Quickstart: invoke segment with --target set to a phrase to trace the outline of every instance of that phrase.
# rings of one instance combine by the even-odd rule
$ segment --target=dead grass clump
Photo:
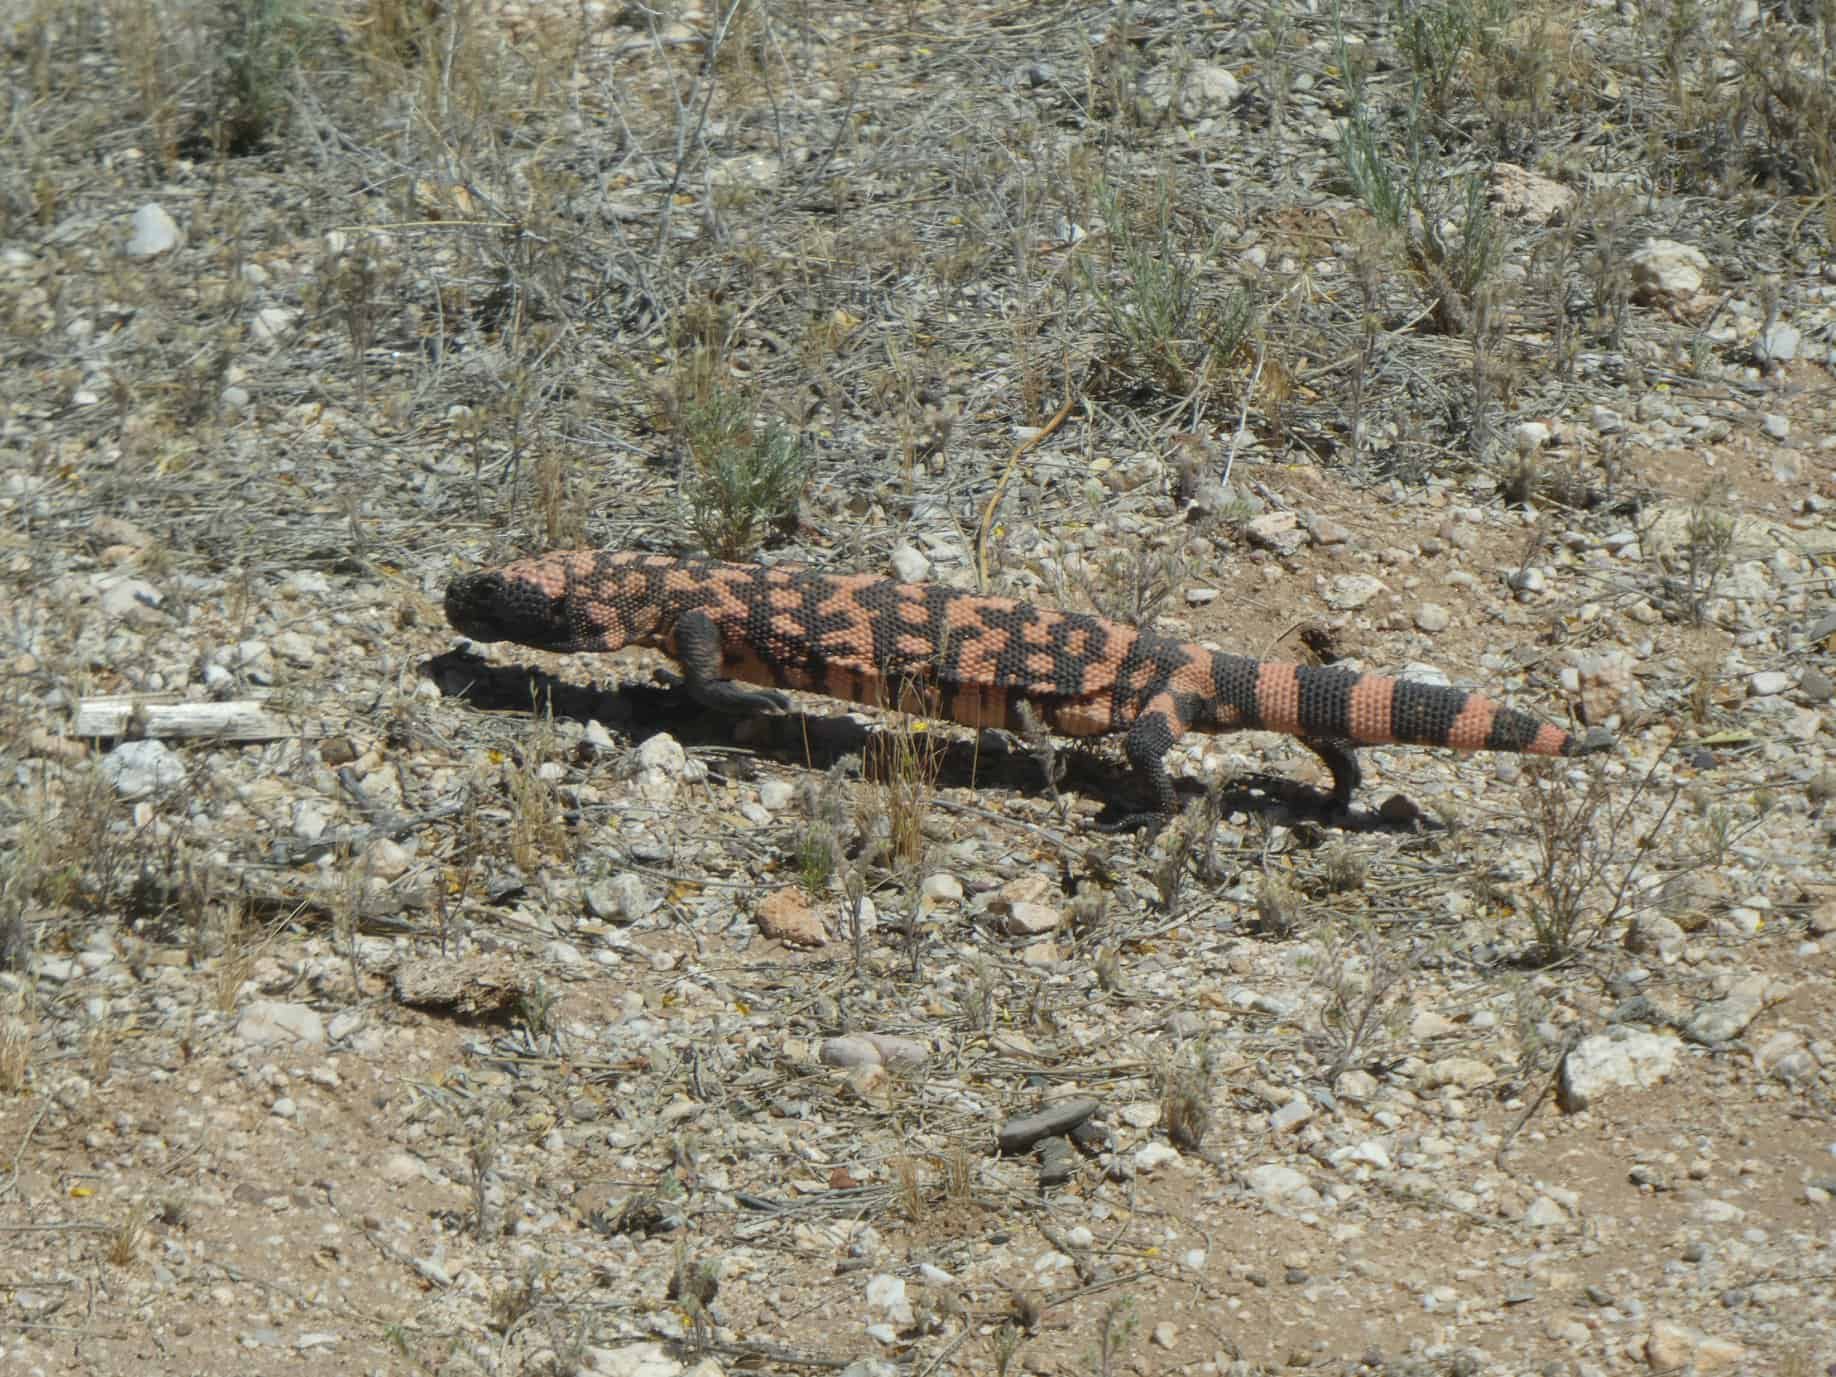
[[[947,745],[932,730],[925,708],[936,709],[932,694],[922,686],[908,683],[901,696],[901,708],[887,725],[869,737],[864,754],[864,771],[872,787],[864,797],[866,811],[859,824],[867,835],[885,837],[890,863],[897,869],[914,872],[923,860],[926,845],[925,830],[930,804]]]
[[[1212,1088],[1217,1075],[1217,1052],[1208,1038],[1183,1049],[1156,1073],[1160,1091],[1160,1124],[1172,1144],[1184,1152],[1197,1152],[1213,1125]]]
[[[131,1207],[110,1235],[106,1261],[117,1267],[127,1267],[137,1259],[147,1240],[151,1211],[144,1205],[137,1204]]]
[[[1534,937],[1534,956],[1546,965],[1565,960],[1609,936],[1646,903],[1640,879],[1654,857],[1683,788],[1681,782],[1671,789],[1653,823],[1635,830],[1632,822],[1650,780],[1649,774],[1629,787],[1612,787],[1601,769],[1589,768],[1585,783],[1577,786],[1567,778],[1571,765],[1531,758],[1524,774],[1530,798],[1527,813],[1535,832],[1537,869],[1525,896]],[[1691,859],[1688,869],[1702,862],[1700,856]]]
[[[132,825],[112,783],[95,764],[86,764],[58,778],[47,778],[37,801],[43,812],[25,826],[13,851],[0,865],[0,912],[18,915],[34,904],[53,910],[71,908],[90,913],[105,913],[130,900],[138,889],[144,893],[151,878],[137,829]]]
[[[907,1220],[915,1225],[921,1223],[928,1214],[924,1179],[919,1160],[910,1156],[901,1156],[891,1163],[897,1197]]]
[[[1582,115],[1596,102],[1599,78],[1596,56],[1583,34],[1584,11],[1567,0],[1545,0],[1539,3],[1506,7],[1504,14],[1481,26],[1474,41],[1478,59],[1466,65],[1465,77],[1490,129],[1492,149],[1500,159],[1521,158],[1523,149],[1537,146],[1560,121]]]
[[[1738,48],[1741,65],[1740,108],[1736,126],[1742,131],[1756,125],[1764,140],[1750,165],[1761,185],[1777,185],[1794,193],[1829,197],[1836,188],[1836,57],[1829,42],[1832,19],[1826,7],[1820,21],[1821,33],[1811,26],[1771,26]],[[1826,211],[1826,225],[1836,218],[1836,213]]]
[[[30,1082],[31,1027],[24,1019],[10,1015],[0,1016],[0,1094],[11,1095],[21,1093]]]
[[[526,874],[533,874],[548,858],[571,856],[572,836],[552,773],[558,768],[559,748],[551,713],[537,713],[522,758],[506,771],[510,810],[510,854],[515,864]]]
[[[1323,1066],[1323,1077],[1330,1088],[1351,1068],[1379,1059],[1407,1011],[1412,978],[1421,961],[1422,951],[1398,952],[1375,925],[1362,923],[1349,928],[1322,922],[1317,935],[1318,956],[1312,963],[1312,985],[1322,996],[1315,1023],[1307,1035],[1307,1046]]]
[[[245,912],[241,902],[232,902],[224,907],[216,936],[216,953],[212,976],[214,1004],[218,1012],[227,1016],[234,1011],[239,993],[253,975],[256,961],[268,944],[268,938],[248,932],[245,927]],[[194,951],[194,960],[201,956],[201,951]]]

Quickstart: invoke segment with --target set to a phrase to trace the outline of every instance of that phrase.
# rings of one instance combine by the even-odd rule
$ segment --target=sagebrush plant
[[[13,849],[0,854],[0,971],[24,970],[31,954],[33,942],[27,915],[43,882],[41,872],[44,837],[41,829],[24,828]]]
[[[1320,880],[1324,891],[1330,894],[1356,891],[1364,887],[1367,877],[1368,866],[1364,855],[1347,842],[1337,842],[1328,846],[1321,854]]]
[[[87,1031],[84,1049],[87,1073],[98,1086],[105,1083],[112,1073],[113,1059],[121,1044],[124,1034],[123,1023],[114,1019],[105,1019],[91,1025]]]
[[[1382,141],[1372,115],[1360,103],[1355,105],[1344,122],[1340,135],[1340,156],[1350,188],[1378,223],[1387,230],[1399,232],[1406,228],[1411,204],[1408,180]]]
[[[859,768],[859,760],[851,757],[838,762],[819,775],[805,777],[799,789],[799,801],[808,823],[796,836],[792,858],[805,891],[815,898],[827,890],[847,857],[846,837],[850,802],[847,783],[850,773]]]
[[[1361,307],[1358,326],[1359,341],[1350,382],[1346,427],[1353,462],[1359,459],[1368,443],[1367,405],[1376,376],[1385,334],[1383,326],[1383,288],[1386,281],[1389,232],[1381,223],[1360,225],[1353,233],[1350,258],[1352,275],[1358,289]],[[1250,517],[1238,524],[1245,525]]]
[[[1470,334],[1473,299],[1490,281],[1503,258],[1504,245],[1490,207],[1487,175],[1468,166],[1451,166],[1441,130],[1445,105],[1455,84],[1466,85],[1462,77],[1475,44],[1493,45],[1503,10],[1499,0],[1450,0],[1442,5],[1396,6],[1396,40],[1413,72],[1413,96],[1396,125],[1367,98],[1365,56],[1340,31],[1337,50],[1349,108],[1340,128],[1340,159],[1349,189],[1365,206],[1420,285],[1437,328],[1448,334]]]
[[[867,880],[864,864],[856,863],[847,866],[843,873],[844,904],[843,913],[846,931],[849,938],[855,974],[858,980],[865,972],[867,953],[867,938],[872,925],[867,921]],[[915,920],[908,922],[907,929],[915,950],[919,924]],[[915,881],[915,873],[909,873],[908,879]],[[906,897],[915,900],[915,893],[909,893]],[[914,949],[913,962],[916,970],[916,957]],[[907,887],[915,891],[915,883]]]
[[[1713,37],[1711,30],[1716,7],[1711,0],[1674,0],[1639,11],[1642,22],[1652,31],[1657,55],[1657,68],[1669,88],[1670,115],[1702,114],[1697,101],[1707,93],[1703,88]]]
[[[400,190],[404,197],[445,193],[455,211],[472,212],[483,180],[464,175],[471,170],[497,172],[506,124],[514,112],[527,118],[553,83],[540,78],[545,60],[553,57],[540,42],[525,53],[508,42],[483,5],[429,3],[425,0],[365,0],[362,20],[346,28],[353,51],[359,58],[371,98],[380,102],[405,101],[417,116],[401,156],[418,157],[433,176],[402,178]],[[407,220],[412,202],[400,206]],[[535,33],[547,35],[550,26],[541,26]]]
[[[1465,76],[1487,123],[1491,155],[1506,160],[1520,158],[1524,149],[1540,146],[1558,117],[1582,113],[1591,105],[1599,80],[1586,42],[1579,37],[1573,11],[1559,0],[1532,0],[1528,3],[1504,6],[1474,34],[1474,60],[1467,65]]]
[[[212,139],[219,156],[241,156],[255,152],[283,134],[291,117],[293,101],[292,82],[304,53],[312,50],[324,35],[324,24],[302,0],[221,0],[217,51],[221,65],[218,74],[219,90],[211,117]]]
[[[535,1312],[542,1299],[541,1266],[535,1259],[530,1259],[515,1276],[492,1290],[489,1303],[490,1327],[501,1334],[506,1334]]]
[[[471,1126],[467,1152],[468,1175],[474,1213],[472,1223],[476,1237],[481,1240],[496,1237],[501,1223],[501,1212],[495,1198],[500,1168],[503,1107],[497,1104]],[[533,1280],[528,1278],[528,1283],[521,1291],[524,1299],[532,1302],[534,1294]],[[506,1293],[493,1296],[493,1311],[497,1310]],[[520,1308],[512,1318],[520,1317],[524,1310]]]
[[[1271,146],[1277,151],[1277,165],[1283,177],[1292,176],[1292,165],[1279,155],[1284,148],[1286,123],[1293,85],[1297,28],[1289,8],[1290,0],[1263,0],[1260,10],[1260,23],[1250,34],[1250,44],[1257,56],[1269,101],[1269,133]]]
[[[1180,237],[1171,183],[1161,179],[1143,208],[1130,204],[1113,183],[1100,184],[1095,198],[1107,230],[1105,256],[1086,248],[1074,258],[1081,286],[1095,302],[1108,328],[1107,368],[1127,387],[1142,387],[1202,409],[1223,397],[1223,371],[1249,338],[1258,316],[1253,298],[1241,288],[1222,293],[1211,287],[1217,255],[1215,240],[1191,245]]]
[[[127,809],[100,768],[90,763],[66,774],[61,798],[53,804],[54,791],[46,790],[47,817],[42,827],[28,830],[15,852],[6,887],[10,893],[56,908],[71,906],[93,914],[107,912],[124,902],[137,883],[147,859],[140,846],[137,831],[122,818]]]
[[[332,907],[332,945],[344,955],[351,982],[353,997],[359,996],[363,988],[361,955],[358,941],[362,914],[369,892],[372,873],[371,852],[366,847],[361,857],[353,856],[348,844],[340,844],[335,851],[335,874],[342,876]]]
[[[1218,855],[1218,825],[1223,815],[1223,792],[1230,782],[1224,777],[1209,781],[1204,795],[1181,810],[1157,841],[1159,853],[1150,874],[1165,915],[1171,918],[1178,910],[1188,876],[1215,888],[1225,874]]]
[[[1160,550],[1138,545],[1104,562],[1103,571],[1108,577],[1102,580],[1086,579],[1082,587],[1098,615],[1138,628],[1150,628],[1188,572],[1181,550],[1176,547]]]
[[[160,7],[138,0],[114,0],[108,7],[108,30],[146,129],[150,154],[166,164],[178,158],[181,91],[198,76],[177,61],[177,48],[166,28]]]
[[[1139,1318],[1134,1297],[1125,1296],[1105,1306],[1100,1322],[1096,1370],[1099,1377],[1111,1377],[1125,1357],[1126,1351],[1139,1328]]]
[[[1451,171],[1438,165],[1419,110],[1412,110],[1394,152],[1371,113],[1358,104],[1343,123],[1339,153],[1349,186],[1390,240],[1394,253],[1409,265],[1428,302],[1434,323],[1445,334],[1466,334],[1472,329],[1473,299],[1484,288],[1503,259],[1504,246],[1491,208],[1485,176],[1472,171]]]
[[[1718,869],[1727,863],[1735,835],[1735,815],[1731,809],[1721,806],[1711,806],[1704,815],[1705,830],[1704,847],[1705,858],[1711,866]]]
[[[827,890],[837,871],[840,857],[840,843],[834,828],[826,822],[812,821],[797,837],[794,859],[801,887],[812,897],[819,896]]]
[[[335,312],[343,321],[350,340],[352,369],[359,408],[367,408],[369,401],[368,352],[375,339],[377,322],[396,290],[405,264],[399,256],[386,251],[380,238],[360,237],[347,243],[341,236],[320,255],[316,271],[302,294],[310,309]]]
[[[776,420],[761,418],[755,398],[714,383],[677,397],[673,419],[685,452],[680,487],[690,523],[703,549],[721,559],[743,559],[755,553],[773,529],[793,521],[809,474],[809,460],[797,436]]]
[[[942,1162],[944,1196],[955,1204],[967,1204],[972,1200],[974,1183],[974,1161],[968,1149],[959,1142],[944,1155]]]
[[[1704,621],[1717,584],[1728,568],[1737,530],[1731,485],[1723,481],[1706,484],[1695,493],[1688,512],[1680,558],[1684,583],[1683,594],[1689,620],[1698,625]]]
[[[985,1032],[993,1028],[1001,985],[996,970],[987,958],[978,956],[971,963],[972,978],[960,984],[956,991],[956,999],[966,1027],[975,1032]]]
[[[1062,819],[1068,816],[1069,803],[1060,790],[1066,763],[1059,756],[1056,744],[1034,705],[1024,700],[1017,702],[1018,715],[1021,723],[1020,736],[1030,755],[1039,766],[1042,783],[1048,798]]]
[[[1551,333],[1547,354],[1554,377],[1565,382],[1572,381],[1579,352],[1579,340],[1569,308],[1570,284],[1579,267],[1579,248],[1574,215],[1564,216],[1564,223],[1531,247],[1526,275],[1528,296],[1540,299]]]
[[[544,445],[537,454],[534,471],[537,499],[546,549],[578,547],[587,544],[586,514],[581,504],[575,497],[576,486],[567,452],[557,445]]]
[[[533,987],[519,995],[516,1001],[515,1010],[518,1019],[536,1038],[547,1038],[556,1031],[555,1011],[559,1001],[559,993],[538,979]]]
[[[1007,1377],[1023,1345],[1025,1336],[1023,1325],[1015,1319],[1009,1318],[996,1325],[988,1337],[990,1356],[996,1377]]]
[[[1584,323],[1590,336],[1612,349],[1619,350],[1631,307],[1632,281],[1627,259],[1634,240],[1637,208],[1635,198],[1619,187],[1600,189],[1584,189],[1578,194],[1572,217],[1575,242],[1589,244],[1589,250],[1579,258],[1584,281],[1590,289],[1590,312]]]
[[[922,1170],[917,1159],[907,1154],[895,1159],[891,1165],[899,1201],[908,1221],[915,1224],[922,1222],[926,1213],[926,1194]]]
[[[107,0],[108,29],[148,135],[149,152],[164,163],[183,156],[226,159],[247,156],[272,145],[286,133],[293,117],[299,73],[313,55],[330,50],[329,23],[309,0],[206,0],[195,4],[164,6],[132,0]]]
[[[1128,127],[1139,123],[1142,111],[1135,95],[1141,65],[1133,22],[1134,6],[1131,0],[1123,0],[1115,9],[1113,20],[1101,41],[1087,45],[1084,98],[1088,108],[1097,115],[1114,118]]]
[[[1467,61],[1491,16],[1482,12],[1481,0],[1452,0],[1437,4],[1411,4],[1398,0],[1392,7],[1395,40],[1411,71],[1417,95],[1436,118],[1447,114],[1452,93],[1465,90],[1464,75]],[[1498,9],[1497,0],[1491,0],[1486,9]]]
[[[1252,928],[1261,935],[1278,938],[1290,937],[1299,927],[1307,911],[1304,896],[1288,881],[1275,874],[1264,874],[1258,882]]]
[[[1827,3],[1821,3],[1816,25],[1770,26],[1735,48],[1741,65],[1741,115],[1758,126],[1765,138],[1764,159],[1772,179],[1793,191],[1829,198],[1836,189],[1836,17]],[[1824,209],[1826,228],[1836,225],[1836,211]]]

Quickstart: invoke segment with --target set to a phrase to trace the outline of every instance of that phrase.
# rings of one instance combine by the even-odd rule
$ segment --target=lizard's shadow
[[[695,704],[681,687],[632,682],[611,687],[570,682],[528,665],[495,665],[470,652],[455,650],[425,660],[418,668],[445,695],[490,712],[550,713],[560,719],[601,722],[637,743],[666,730],[688,748],[736,745],[813,769],[824,770],[849,757],[861,757],[881,729],[850,716],[793,712],[733,718]],[[937,785],[954,788],[995,787],[1032,796],[1043,792],[1042,764],[1024,744],[1005,749],[993,743],[997,734],[977,734],[961,729],[934,737],[943,747],[935,761]],[[1320,790],[1277,776],[1256,774],[1239,777],[1219,793],[1222,808],[1359,832],[1409,830],[1361,810],[1334,810]],[[1058,751],[1062,787],[1070,794],[1109,801],[1104,817],[1141,806],[1139,783],[1127,762],[1082,742]],[[1203,795],[1205,786],[1195,781],[1177,780],[1182,806]]]

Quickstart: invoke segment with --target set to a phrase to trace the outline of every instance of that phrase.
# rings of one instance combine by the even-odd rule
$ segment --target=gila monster
[[[1126,731],[1126,755],[1151,794],[1155,812],[1132,815],[1113,826],[1137,826],[1172,813],[1176,796],[1163,757],[1183,732],[1260,729],[1294,734],[1322,758],[1333,774],[1332,806],[1343,812],[1361,778],[1352,748],[1392,742],[1569,757],[1609,749],[1614,739],[1598,728],[1582,737],[1454,687],[1225,654],[1102,618],[924,583],[641,553],[577,550],[545,554],[454,579],[445,595],[445,615],[455,630],[476,642],[506,641],[558,653],[612,651],[631,644],[658,648],[680,663],[689,696],[705,707],[733,714],[790,708],[782,692],[743,689],[734,682],[800,689],[874,706],[888,705],[970,726],[1023,730],[1022,703],[1050,730],[1074,738]]]

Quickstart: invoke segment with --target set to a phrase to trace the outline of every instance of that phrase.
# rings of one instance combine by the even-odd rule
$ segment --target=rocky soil
[[[5,586],[0,823],[0,1373],[200,1373],[1266,1373],[1836,1373],[1836,768],[1836,402],[1823,30],[1772,8],[1362,7],[792,5],[623,10],[583,5],[41,6],[0,17],[13,153],[0,177],[0,571]],[[685,706],[655,654],[560,657],[456,642],[439,611],[449,577],[523,551],[575,543],[688,552],[707,543],[708,414],[796,439],[795,502],[747,528],[754,557],[933,579],[1128,617],[1232,651],[1447,678],[1562,721],[1613,729],[1620,749],[1584,763],[1376,748],[1349,819],[1318,808],[1319,762],[1288,738],[1189,736],[1172,758],[1188,811],[1156,835],[1109,837],[1090,823],[1133,785],[1117,743],[1055,748],[800,697],[795,714],[734,724]]]

